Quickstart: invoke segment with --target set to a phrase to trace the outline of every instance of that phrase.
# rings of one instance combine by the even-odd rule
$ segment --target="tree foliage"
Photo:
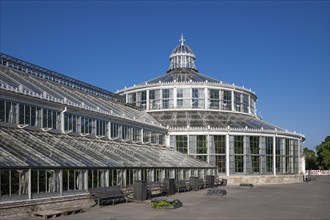
[[[323,142],[319,145],[316,147],[317,155],[317,164],[318,164],[320,169],[330,169],[330,136],[327,136]]]
[[[315,152],[314,151],[307,148],[305,148],[304,147],[303,152],[305,156],[305,169],[307,170],[311,170],[318,169],[316,158]]]

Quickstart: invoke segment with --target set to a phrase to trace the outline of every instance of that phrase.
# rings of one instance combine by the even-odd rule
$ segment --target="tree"
[[[321,144],[316,147],[317,155],[317,162],[319,166],[320,169],[330,169],[330,136],[327,136],[323,142]]]
[[[314,151],[307,148],[305,148],[304,147],[303,152],[305,156],[305,170],[310,170],[317,169],[316,156]]]

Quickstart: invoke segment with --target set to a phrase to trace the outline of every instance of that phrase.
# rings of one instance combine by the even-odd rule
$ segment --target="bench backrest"
[[[118,186],[112,186],[110,187],[106,187],[92,188],[90,189],[90,193],[93,194],[104,194],[115,195],[119,195],[123,194],[123,193],[120,187]]]
[[[158,182],[148,182],[147,184],[147,188],[160,187],[162,187],[163,184],[162,183],[157,181]]]

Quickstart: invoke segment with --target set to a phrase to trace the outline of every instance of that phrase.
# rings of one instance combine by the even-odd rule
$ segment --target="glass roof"
[[[25,73],[25,72],[0,65],[0,88],[7,88],[18,93],[20,90],[23,94],[27,94],[47,100],[51,100],[55,102],[66,104],[71,106],[78,107],[85,109],[119,117],[124,118],[134,119],[140,122],[154,125],[155,126],[159,126],[158,122],[145,112],[131,107],[126,104],[107,99],[102,96],[98,96],[69,86],[61,84],[30,74]]]
[[[175,55],[176,54],[191,54],[189,55],[194,56],[194,54],[192,50],[189,46],[185,45],[180,45],[178,46],[172,51],[172,55],[171,56]]]
[[[49,168],[75,167],[100,168],[114,167],[118,168],[123,167],[150,167],[154,168],[161,167],[167,167],[171,168],[176,167],[207,168],[212,167],[206,163],[171,149],[158,146],[110,140],[107,140],[62,134],[56,134],[48,132],[0,126],[0,152],[2,156],[0,158],[0,168],[28,167]]]
[[[186,126],[195,127],[207,127],[209,126],[215,128],[225,128],[229,126],[232,128],[243,129],[247,128],[250,129],[260,129],[271,130],[286,131],[279,127],[270,124],[258,118],[249,115],[232,113],[211,111],[164,111],[162,112],[149,112],[153,117],[164,125],[171,127],[188,127]]]
[[[220,83],[229,85],[229,84],[202,74],[197,72],[196,70],[187,68],[177,68],[179,69],[174,69],[167,72],[167,73],[157,77],[153,79],[139,84],[140,85],[145,85],[146,83],[151,84],[156,83],[160,83],[173,82],[174,80],[177,82],[206,82],[206,81],[210,83]]]

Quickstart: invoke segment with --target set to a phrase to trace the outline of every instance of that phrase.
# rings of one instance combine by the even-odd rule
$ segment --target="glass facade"
[[[227,146],[227,142],[226,135],[170,135],[170,146],[172,146],[179,152],[193,156],[203,161],[207,161],[209,164],[217,167],[219,174],[226,174],[227,165],[229,164],[229,172],[233,175],[237,174],[240,175],[274,175],[273,165],[276,163],[276,170],[277,174],[292,174],[298,172],[298,140],[287,138],[276,138],[276,157],[273,157],[274,136],[270,136],[254,135],[255,136],[235,135],[229,135],[228,141],[229,146]],[[227,154],[229,154],[229,160],[227,163]],[[227,152],[227,147],[229,148],[229,152]]]
[[[212,89],[196,88],[176,87],[176,91],[172,88],[160,89],[153,89],[136,92],[131,92],[127,93],[127,102],[129,103],[150,111],[155,110],[166,109],[170,110],[175,109],[206,109],[215,110],[232,111],[233,108],[237,112],[241,112],[253,115],[255,115],[255,102],[254,97],[246,93],[245,93],[222,89]],[[147,98],[146,93],[149,93],[149,101]],[[232,101],[232,97],[234,97],[234,104]]]
[[[0,122],[4,122],[8,123],[17,124],[24,127],[28,126],[33,127],[37,127],[45,129],[55,129],[60,131],[63,125],[64,133],[76,133],[84,135],[82,136],[89,135],[99,137],[105,137],[109,136],[110,139],[115,139],[130,140],[136,142],[142,142],[151,143],[157,145],[165,145],[165,135],[161,133],[153,131],[144,130],[142,138],[141,132],[144,129],[130,125],[97,119],[67,112],[67,111],[63,113],[63,120],[60,111],[29,105],[22,103],[16,103],[6,100],[0,99]]]

